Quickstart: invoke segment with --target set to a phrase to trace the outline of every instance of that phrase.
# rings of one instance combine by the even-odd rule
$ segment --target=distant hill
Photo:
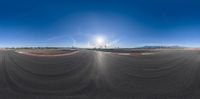
[[[144,46],[142,47],[137,47],[137,49],[183,49],[187,47],[177,46]]]

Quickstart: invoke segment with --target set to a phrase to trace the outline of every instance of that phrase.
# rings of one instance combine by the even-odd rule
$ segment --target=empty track
[[[163,97],[172,98],[183,97],[187,98],[196,97],[200,94],[200,52],[196,51],[164,51],[157,53],[153,55],[141,56],[125,56],[113,55],[105,54],[101,52],[83,50],[78,53],[73,55],[68,56],[52,57],[37,57],[24,55],[16,53],[13,51],[0,51],[0,95],[1,99],[50,99],[87,98],[96,99],[94,98],[103,99],[118,99],[149,98],[156,98]]]

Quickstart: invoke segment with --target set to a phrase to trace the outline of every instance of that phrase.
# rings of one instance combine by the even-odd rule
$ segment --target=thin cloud
[[[108,47],[118,47],[120,42],[120,40],[118,39],[116,39],[112,41],[107,44]]]

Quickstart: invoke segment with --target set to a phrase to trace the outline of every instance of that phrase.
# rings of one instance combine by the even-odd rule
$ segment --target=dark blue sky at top
[[[86,47],[90,45],[93,45],[95,36],[102,36],[106,38],[106,42],[111,46],[130,47],[149,45],[170,45],[193,46],[200,46],[200,1],[196,0],[148,0],[89,0],[25,0],[0,0],[0,47],[23,46],[71,46]]]

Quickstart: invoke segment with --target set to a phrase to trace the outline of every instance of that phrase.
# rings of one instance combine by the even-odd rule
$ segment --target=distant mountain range
[[[142,47],[137,47],[137,49],[183,49],[187,47],[177,46],[144,46]]]

